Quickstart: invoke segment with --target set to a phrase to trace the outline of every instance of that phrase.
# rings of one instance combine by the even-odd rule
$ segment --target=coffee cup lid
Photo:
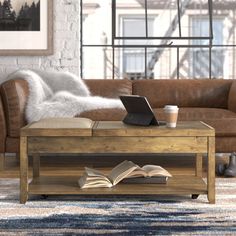
[[[164,109],[178,109],[178,106],[174,105],[165,105]]]

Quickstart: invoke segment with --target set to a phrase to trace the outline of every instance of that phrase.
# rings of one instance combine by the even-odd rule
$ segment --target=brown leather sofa
[[[107,97],[116,98],[120,95],[135,94],[142,95],[147,97],[158,119],[164,120],[163,107],[167,104],[175,104],[180,107],[179,114],[179,120],[183,121],[194,120],[200,120],[205,122],[212,126],[216,129],[216,152],[221,153],[230,153],[236,151],[236,81],[232,80],[192,80],[140,80],[136,81],[122,80],[85,80],[92,94]],[[19,140],[20,128],[26,124],[24,113],[28,95],[29,94],[27,82],[19,78],[19,79],[7,81],[2,84],[0,90],[1,97],[0,102],[0,152],[2,161],[4,153],[19,153]],[[90,118],[93,120],[122,120],[126,112],[121,109],[101,109],[82,113],[80,116]]]

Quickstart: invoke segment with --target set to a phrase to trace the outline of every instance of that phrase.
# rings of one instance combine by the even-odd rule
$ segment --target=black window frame
[[[144,0],[145,8],[144,7],[145,17],[145,27],[146,37],[133,37],[117,36],[116,22],[117,16],[116,5],[117,7],[117,0],[111,0],[112,26],[112,38],[111,36],[112,41],[111,45],[107,45],[97,44],[93,45],[89,44],[84,44],[83,41],[83,0],[80,0],[80,75],[83,79],[83,47],[102,47],[107,46],[112,48],[112,79],[116,78],[115,77],[115,48],[144,48],[145,58],[145,73],[144,77],[147,79],[149,75],[147,71],[147,49],[151,47],[152,48],[176,48],[177,52],[177,79],[179,79],[179,50],[182,48],[208,48],[209,52],[209,79],[212,79],[211,66],[212,54],[213,28],[212,22],[213,16],[213,9],[212,0],[207,0],[208,4],[209,24],[209,35],[202,37],[190,37],[182,36],[181,29],[181,21],[180,17],[181,5],[181,0],[176,0],[178,8],[177,9],[178,13],[179,37],[174,37],[170,36],[166,37],[162,37],[148,36],[148,0]],[[168,43],[170,44],[154,45],[156,44],[150,45],[130,45],[120,44],[120,40],[149,40],[147,39],[154,40],[152,39],[165,40],[190,40],[188,41],[197,40],[208,40],[208,45],[197,45],[189,44],[185,45],[179,44],[174,44]]]

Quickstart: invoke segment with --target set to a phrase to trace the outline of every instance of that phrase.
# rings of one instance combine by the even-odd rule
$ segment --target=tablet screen
[[[147,97],[136,95],[131,95],[127,96],[120,96],[120,98],[128,114],[126,116],[123,121],[123,122],[127,124],[140,125],[159,125],[157,120],[156,119],[151,107],[146,98]]]

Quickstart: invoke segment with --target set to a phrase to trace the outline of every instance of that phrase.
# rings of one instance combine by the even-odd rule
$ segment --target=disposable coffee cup
[[[178,112],[179,110],[178,106],[174,105],[166,105],[164,108],[165,115],[166,119],[166,126],[169,128],[175,128],[177,123],[178,116]]]

